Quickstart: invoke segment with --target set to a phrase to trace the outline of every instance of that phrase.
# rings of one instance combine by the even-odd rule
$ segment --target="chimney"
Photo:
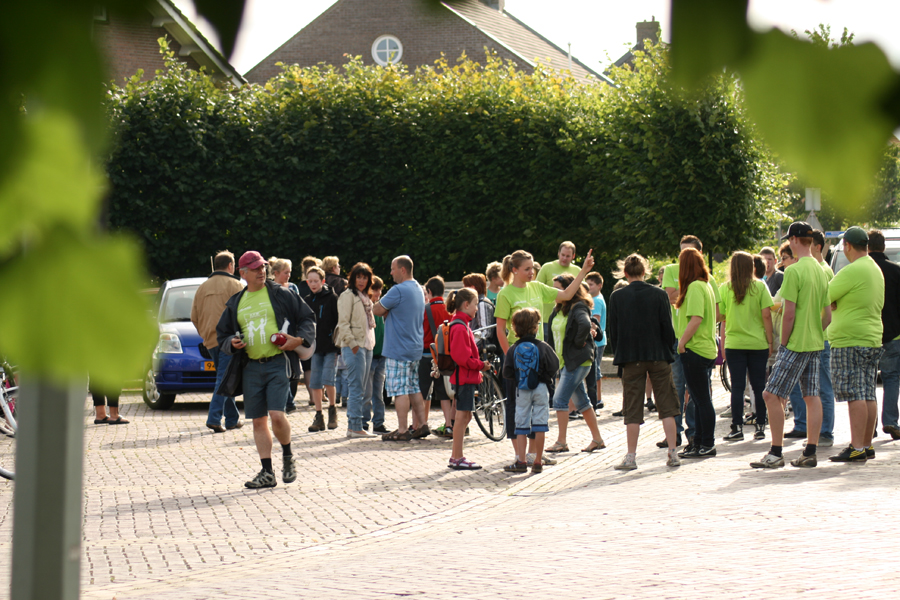
[[[636,24],[637,38],[636,46],[642,49],[644,40],[650,40],[653,44],[658,44],[660,40],[660,25],[653,16],[650,22],[639,22]]]
[[[503,13],[505,8],[505,0],[480,0],[489,7],[499,11],[499,12]]]

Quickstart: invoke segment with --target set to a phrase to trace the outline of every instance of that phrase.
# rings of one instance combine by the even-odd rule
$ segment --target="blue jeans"
[[[386,374],[385,358],[382,356],[372,358],[370,371],[366,386],[365,397],[369,399],[363,403],[363,424],[365,427],[371,418],[372,423],[376,428],[384,425],[385,409],[383,394]]]
[[[695,416],[695,441],[705,447],[713,447],[715,443],[715,426],[716,416],[711,397],[709,374],[715,363],[715,358],[709,359],[697,354],[688,348],[681,356],[685,382],[691,395],[690,404],[694,406]]]
[[[830,361],[830,342],[825,341],[824,349],[820,354],[820,393],[823,415],[820,437],[834,439],[834,434],[835,402],[831,376]],[[806,412],[806,406],[798,383],[792,390],[789,399],[792,407],[794,418],[793,430],[800,431],[807,431]]]
[[[695,425],[695,417],[694,404],[690,403],[686,408],[684,403],[686,387],[684,375],[684,371],[681,356],[677,352],[677,342],[675,348],[675,359],[672,365],[673,378],[678,398],[678,402],[681,413],[675,417],[678,434],[683,432],[687,438],[693,437]],[[682,425],[687,424],[686,428]]]
[[[568,412],[568,403],[571,398],[574,402],[576,412],[581,413],[592,408],[590,401],[588,398],[584,381],[593,365],[575,367],[575,370],[569,371],[565,366],[561,368],[559,385],[555,391],[553,398],[553,409],[557,411],[564,411]]]
[[[732,425],[742,429],[743,423],[743,413],[744,395],[748,373],[755,398],[756,423],[761,424],[766,424],[766,407],[762,396],[766,382],[766,366],[769,353],[768,349],[757,350],[727,349],[725,351],[727,365],[731,379],[731,397]]]
[[[355,355],[349,347],[343,347],[341,351],[344,361],[347,366],[346,371],[348,382],[348,398],[347,407],[348,429],[354,431],[359,431],[363,430],[364,415],[363,406],[365,402],[364,398],[372,357],[372,350],[359,347]]]
[[[898,397],[900,397],[900,340],[892,340],[883,345],[884,353],[879,364],[883,385],[883,401],[881,418],[883,427],[891,426],[898,427],[898,420],[900,420],[900,409],[898,409]]]
[[[216,370],[216,380],[215,389],[209,407],[209,412],[207,420],[207,424],[216,426],[221,425],[221,421],[224,413],[226,426],[229,427],[236,425],[239,420],[240,416],[234,397],[226,397],[216,393],[233,355],[221,353],[218,347],[208,349],[208,350],[213,359]]]

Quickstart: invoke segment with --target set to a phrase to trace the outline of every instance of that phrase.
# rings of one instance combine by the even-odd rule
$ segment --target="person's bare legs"
[[[516,458],[517,462],[526,462],[526,435],[517,435],[514,446],[516,451]]]
[[[324,385],[325,396],[326,395],[330,406],[336,406],[336,390],[335,386],[331,385]],[[320,403],[321,401],[321,389],[320,391]]]
[[[441,400],[441,406],[445,421],[445,427],[451,427],[451,423],[453,422],[453,411],[452,409],[453,401],[449,400]]]
[[[877,401],[866,401],[867,417],[865,435],[863,439],[864,446],[867,448],[872,445],[873,436],[877,427],[878,412]]]
[[[253,433],[255,443],[260,459],[271,459],[272,437],[268,424],[269,417],[265,416],[253,419]]]
[[[419,392],[409,395],[409,408],[413,411],[414,419],[418,416],[418,422],[417,427],[428,424],[428,415],[426,409],[426,404],[428,404],[423,398],[422,393]]]
[[[867,448],[869,444],[864,444],[866,434],[868,410],[866,405],[870,403],[860,400],[852,400],[847,402],[849,415],[851,432],[851,445],[855,448]],[[869,436],[871,440],[871,429],[869,429]]]
[[[102,420],[107,418],[106,405],[103,405],[94,407],[95,411],[95,420]],[[112,411],[110,408],[110,414]]]
[[[662,422],[669,450],[673,450],[676,449],[677,433],[677,426],[674,417],[667,417],[662,420]]]
[[[285,413],[281,411],[270,411],[269,416],[272,422],[272,428],[275,438],[283,445],[289,444],[291,440],[290,425]],[[270,442],[270,449],[271,447],[271,438],[269,438]]]
[[[395,409],[398,421],[398,431],[401,433],[405,433],[408,429],[408,415],[410,408],[410,395],[399,395],[394,397],[394,401]]]
[[[807,410],[807,443],[812,444],[817,444],[821,430],[823,413],[820,396],[805,396],[803,397]],[[862,422],[864,427],[865,421]]]
[[[535,432],[535,437],[529,445],[532,446],[533,453],[535,454],[535,459],[534,464],[542,464],[543,449],[545,441],[545,432]]]
[[[463,445],[465,430],[469,423],[472,415],[471,411],[456,411],[456,420],[453,429],[452,447],[451,458],[457,460],[463,458]]]
[[[569,419],[569,410],[564,410],[562,411],[556,411],[558,429],[557,444],[566,445],[567,428]]]
[[[785,419],[784,410],[787,400],[764,390],[763,395],[767,410],[770,431],[773,446],[783,446],[783,440]],[[821,426],[821,403],[819,406],[819,426]]]
[[[119,417],[119,407],[117,406],[110,406],[109,409],[110,416],[110,420],[116,421]]]
[[[599,430],[597,419],[592,407],[589,407],[582,412],[585,421],[588,426],[592,436],[592,440],[602,445],[603,444],[603,440]]]
[[[636,423],[630,423],[626,425],[627,454],[636,454],[636,448],[639,436],[640,424]]]

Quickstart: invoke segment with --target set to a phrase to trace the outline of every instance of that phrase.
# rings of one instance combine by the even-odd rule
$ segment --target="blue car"
[[[201,355],[199,347],[202,343],[202,339],[191,321],[191,308],[196,290],[207,278],[199,277],[167,281],[160,288],[156,297],[157,317],[159,328],[159,339],[143,384],[143,400],[151,409],[168,409],[173,405],[177,394],[195,392],[213,392],[215,385],[216,373],[213,361]]]

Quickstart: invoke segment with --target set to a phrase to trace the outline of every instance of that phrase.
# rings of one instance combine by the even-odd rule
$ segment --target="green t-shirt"
[[[836,304],[829,329],[829,340],[832,347],[881,347],[882,343],[883,327],[881,313],[884,303],[884,278],[881,270],[871,257],[863,256],[841,269],[833,278],[828,286],[829,299]]]
[[[763,309],[772,307],[774,303],[767,286],[762,281],[753,280],[742,302],[737,304],[731,282],[724,284],[720,289],[721,302],[720,310],[726,320],[725,331],[725,348],[740,350],[763,350],[769,347],[765,332],[762,315]]]
[[[240,300],[237,313],[238,322],[243,333],[248,355],[251,359],[261,359],[279,354],[281,350],[270,342],[271,335],[278,332],[275,314],[271,304],[267,288],[254,292],[246,291]]]
[[[555,288],[536,281],[527,282],[524,288],[519,288],[512,285],[504,286],[498,294],[494,314],[495,318],[506,319],[508,332],[507,337],[510,345],[514,344],[518,339],[514,332],[511,321],[514,314],[523,308],[534,308],[540,312],[543,304],[549,302],[554,302],[559,290]],[[543,340],[543,317],[537,331],[537,339]]]
[[[823,260],[818,262],[826,276],[827,281],[830,282],[834,275],[834,274],[828,263]],[[829,339],[829,328],[825,329],[823,334],[826,341],[830,340]]]
[[[571,263],[568,267],[562,267],[557,260],[545,264],[541,268],[536,279],[536,281],[544,284],[553,288],[553,281],[556,276],[562,274],[569,274],[575,277],[580,272],[580,268]],[[541,312],[542,322],[547,322],[555,306],[555,301],[545,302],[542,307]]]
[[[786,348],[795,352],[803,352],[820,351],[824,349],[824,334],[822,326],[821,311],[829,304],[828,295],[828,282],[825,274],[821,267],[812,257],[807,256],[799,259],[799,261],[785,269],[782,286],[779,291],[784,300],[794,302],[796,306],[793,328]]]
[[[568,317],[560,312],[553,318],[551,325],[551,330],[553,335],[554,345],[554,349],[558,357],[561,369],[565,364],[563,356],[563,344]],[[590,366],[594,363],[591,359],[579,366]]]
[[[716,300],[712,285],[700,280],[690,283],[683,305],[676,309],[676,317],[678,321],[678,328],[681,332],[678,337],[682,336],[692,316],[700,316],[702,321],[698,329],[687,344],[686,348],[705,358],[712,359],[717,357],[716,334]]]
[[[665,267],[662,286],[664,290],[667,288],[674,288],[677,292],[679,289],[679,262]],[[721,300],[719,288],[711,273],[709,277],[709,282],[713,290],[716,304],[720,304]],[[672,316],[673,328],[675,329],[676,337],[680,338],[684,331],[683,329],[679,330],[678,321],[676,314],[676,310],[673,303]]]

